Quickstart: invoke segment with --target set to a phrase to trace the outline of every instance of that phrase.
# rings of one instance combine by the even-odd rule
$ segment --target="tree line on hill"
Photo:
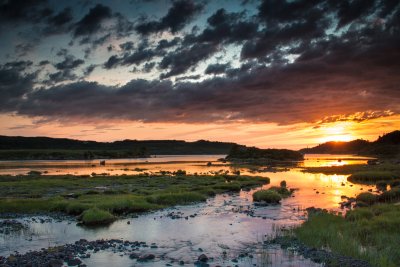
[[[349,154],[368,155],[375,156],[390,157],[395,156],[400,154],[400,130],[394,131],[379,137],[378,139],[372,142],[360,139],[355,140],[346,142],[334,142],[336,141],[327,142],[311,148],[305,148],[298,151],[304,154]]]

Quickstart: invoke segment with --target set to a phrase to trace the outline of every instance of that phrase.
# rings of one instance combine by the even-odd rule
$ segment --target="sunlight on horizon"
[[[349,141],[357,139],[351,132],[351,128],[352,124],[355,124],[352,122],[339,122],[322,129],[324,131],[322,131],[325,136],[319,139],[321,143],[332,141],[337,141],[335,142],[342,141]]]

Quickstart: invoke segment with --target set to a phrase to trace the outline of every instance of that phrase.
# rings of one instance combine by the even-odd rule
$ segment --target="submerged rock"
[[[201,262],[206,262],[210,259],[204,254],[202,254],[198,257],[198,261]]]

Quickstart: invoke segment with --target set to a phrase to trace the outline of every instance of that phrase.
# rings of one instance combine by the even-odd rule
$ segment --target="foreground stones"
[[[69,244],[61,246],[44,249],[37,251],[31,251],[24,254],[18,254],[20,253],[12,254],[7,257],[0,257],[0,266],[4,267],[13,266],[29,266],[36,267],[43,266],[58,267],[67,265],[70,266],[77,266],[82,267],[87,266],[83,263],[83,259],[90,258],[92,253],[96,253],[100,251],[109,250],[120,253],[127,253],[131,251],[138,251],[142,248],[146,248],[149,246],[144,242],[132,241],[125,241],[116,239],[88,241],[84,239],[81,239],[73,244]],[[141,254],[139,253],[133,253],[129,256],[131,259],[135,259],[139,262],[154,260],[157,257],[153,254],[145,253]]]
[[[25,254],[20,254],[17,252],[7,257],[0,256],[0,267],[17,267],[21,266],[40,267],[47,266],[51,267],[74,266],[85,267],[84,259],[90,258],[92,254],[102,251],[108,250],[121,255],[126,255],[132,260],[136,260],[138,264],[158,260],[166,260],[163,255],[157,257],[157,254],[149,253],[147,249],[158,249],[154,242],[150,245],[145,242],[133,241],[125,241],[117,239],[88,241],[85,239],[81,239],[72,244],[67,244],[62,246],[52,247],[46,249],[42,249],[38,251],[30,251]],[[199,262],[201,266],[209,266],[205,263],[210,260],[205,254],[201,254],[195,264]],[[181,265],[186,265],[183,260],[174,263]]]
[[[279,244],[283,250],[284,249],[296,251],[305,258],[313,261],[314,262],[323,264],[323,266],[332,267],[344,266],[353,267],[372,267],[369,263],[365,261],[342,255],[321,249],[311,248],[305,245],[295,238],[293,237],[287,237],[277,237],[272,240],[268,241],[264,241],[264,245]]]
[[[0,222],[0,234],[5,234],[5,235],[9,234],[13,232],[17,232],[22,230],[27,229],[27,226],[24,224],[16,220],[4,220]]]

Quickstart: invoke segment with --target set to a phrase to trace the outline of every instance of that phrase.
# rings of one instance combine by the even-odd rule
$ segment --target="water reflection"
[[[232,173],[238,170],[237,168],[217,160],[226,156],[224,155],[189,155],[185,156],[179,155],[170,155],[168,156],[162,156],[146,158],[132,159],[114,159],[106,160],[106,165],[100,165],[100,160],[67,160],[63,161],[55,160],[0,161],[0,174],[10,174],[14,175],[21,174],[25,174],[31,171],[39,171],[46,174],[60,174],[89,175],[93,173],[100,174],[120,175],[123,174],[136,174],[145,171],[152,173],[156,173],[162,171],[168,171],[172,172],[180,169],[192,174],[195,173],[202,174],[213,173],[221,171],[228,171]],[[305,154],[305,160],[297,164],[298,167],[338,166],[350,164],[366,164],[369,158],[350,155],[335,155]],[[261,166],[252,170],[257,171],[271,172],[283,170],[278,168]],[[250,169],[243,169],[244,172],[250,173]]]
[[[34,161],[0,162],[1,173],[18,174],[34,170],[54,174],[86,174],[106,172],[112,174],[133,174],[143,172],[151,172],[185,170],[189,173],[211,173],[219,171],[230,172],[239,171],[243,174],[270,177],[271,183],[262,187],[267,189],[272,185],[279,185],[280,181],[286,180],[288,187],[297,189],[292,197],[282,200],[281,205],[261,207],[254,207],[252,200],[253,191],[243,191],[238,194],[217,196],[197,205],[177,207],[142,215],[137,218],[122,219],[105,228],[82,228],[73,221],[62,220],[58,221],[32,221],[31,217],[19,219],[30,227],[26,230],[10,235],[0,234],[0,255],[8,255],[16,250],[22,252],[69,243],[84,238],[88,240],[118,238],[134,241],[156,242],[160,249],[150,252],[164,256],[166,260],[161,260],[148,264],[148,266],[164,266],[172,261],[183,260],[187,262],[196,261],[200,248],[216,260],[212,264],[235,265],[231,260],[244,251],[251,253],[255,257],[240,260],[238,264],[242,266],[260,265],[267,258],[271,266],[319,266],[299,256],[290,254],[278,248],[263,248],[259,243],[272,234],[277,226],[297,225],[305,219],[304,209],[311,206],[332,210],[341,211],[339,204],[342,196],[353,197],[371,187],[348,183],[346,175],[328,175],[303,172],[300,168],[270,168],[260,167],[261,171],[241,167],[237,168],[216,161],[224,155],[216,156],[174,156],[145,159],[123,160],[108,160],[105,166],[100,166],[98,161]],[[306,155],[306,159],[301,166],[331,166],[339,164],[365,163],[369,159],[345,155],[323,155]],[[91,258],[84,261],[88,266],[128,266],[133,264],[129,257],[107,251],[93,254]],[[173,211],[180,212],[186,216],[197,214],[188,220],[182,219],[171,219],[167,214]],[[209,167],[208,162],[213,163]]]

